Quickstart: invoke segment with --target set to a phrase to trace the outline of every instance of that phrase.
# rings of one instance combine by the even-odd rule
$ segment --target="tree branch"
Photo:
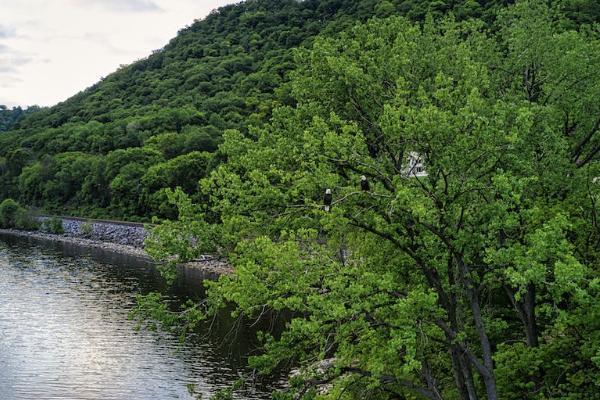
[[[589,132],[585,135],[571,152],[572,160],[577,160],[581,154],[585,145],[589,142],[600,127],[600,118],[598,118]]]

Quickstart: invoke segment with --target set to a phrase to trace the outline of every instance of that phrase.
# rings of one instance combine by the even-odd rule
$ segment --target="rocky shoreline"
[[[60,217],[64,234],[69,237],[73,237],[133,247],[138,248],[142,248],[147,235],[147,231],[144,225],[139,223],[131,223],[116,221],[92,220],[80,218],[64,217]],[[51,217],[42,216],[37,218],[40,223],[46,222]]]
[[[142,247],[129,244],[115,243],[110,241],[74,236],[74,233],[65,230],[65,234],[54,234],[35,231],[24,231],[12,229],[0,229],[0,235],[6,235],[34,240],[42,242],[53,242],[77,246],[90,249],[95,249],[132,257],[148,262],[154,262]],[[224,260],[214,256],[206,255],[200,259],[184,264],[182,268],[197,270],[216,276],[231,273],[234,269]],[[115,225],[111,229],[120,237],[124,237],[123,232],[128,231],[131,227],[124,224]]]
[[[41,241],[49,241],[76,245],[84,247],[107,250],[130,256],[141,258],[148,261],[152,260],[143,249],[135,246],[114,243],[97,240],[71,236],[46,233],[35,231],[24,231],[12,229],[0,229],[0,234],[4,234],[12,236],[33,239]]]

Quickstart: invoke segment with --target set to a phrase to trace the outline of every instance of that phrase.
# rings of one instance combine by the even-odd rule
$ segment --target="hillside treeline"
[[[332,0],[250,0],[241,4],[225,7],[184,29],[165,47],[144,59],[120,69],[93,86],[54,107],[40,110],[20,120],[12,130],[0,135],[0,198],[12,197],[23,203],[53,212],[147,220],[150,216],[173,217],[175,211],[165,206],[164,188],[182,187],[190,195],[197,193],[197,182],[223,160],[216,150],[226,129],[236,129],[247,134],[249,126],[259,126],[269,119],[275,106],[295,103],[285,84],[295,65],[295,48],[310,46],[315,36],[334,34],[368,18],[404,15],[415,21],[422,21],[427,14],[439,16],[453,12],[457,19],[480,18],[492,27],[498,9],[512,1],[473,1],[372,0],[356,1]],[[570,17],[567,23],[577,26],[598,20],[598,8],[595,1],[568,0],[560,3]]]
[[[0,105],[0,133],[9,130],[23,117],[28,113],[30,113],[39,109],[38,107],[31,107],[25,110],[20,107],[9,108],[3,105]]]

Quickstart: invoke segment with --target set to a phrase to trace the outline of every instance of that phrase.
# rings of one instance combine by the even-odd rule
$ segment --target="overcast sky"
[[[212,10],[224,5],[239,2],[239,0],[0,0],[0,104],[25,106],[32,105],[50,106],[64,100],[91,85],[118,68],[121,64],[129,64],[164,46],[177,32],[197,19],[203,18]]]

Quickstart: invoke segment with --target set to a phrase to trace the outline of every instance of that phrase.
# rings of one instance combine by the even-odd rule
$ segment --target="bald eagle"
[[[331,189],[327,188],[325,191],[324,198],[323,196],[324,208],[327,213],[328,211],[329,213],[330,209],[332,202],[332,193]]]
[[[361,190],[367,192],[370,190],[370,185],[368,180],[366,176],[365,175],[361,175],[360,180],[361,180],[360,182]]]

